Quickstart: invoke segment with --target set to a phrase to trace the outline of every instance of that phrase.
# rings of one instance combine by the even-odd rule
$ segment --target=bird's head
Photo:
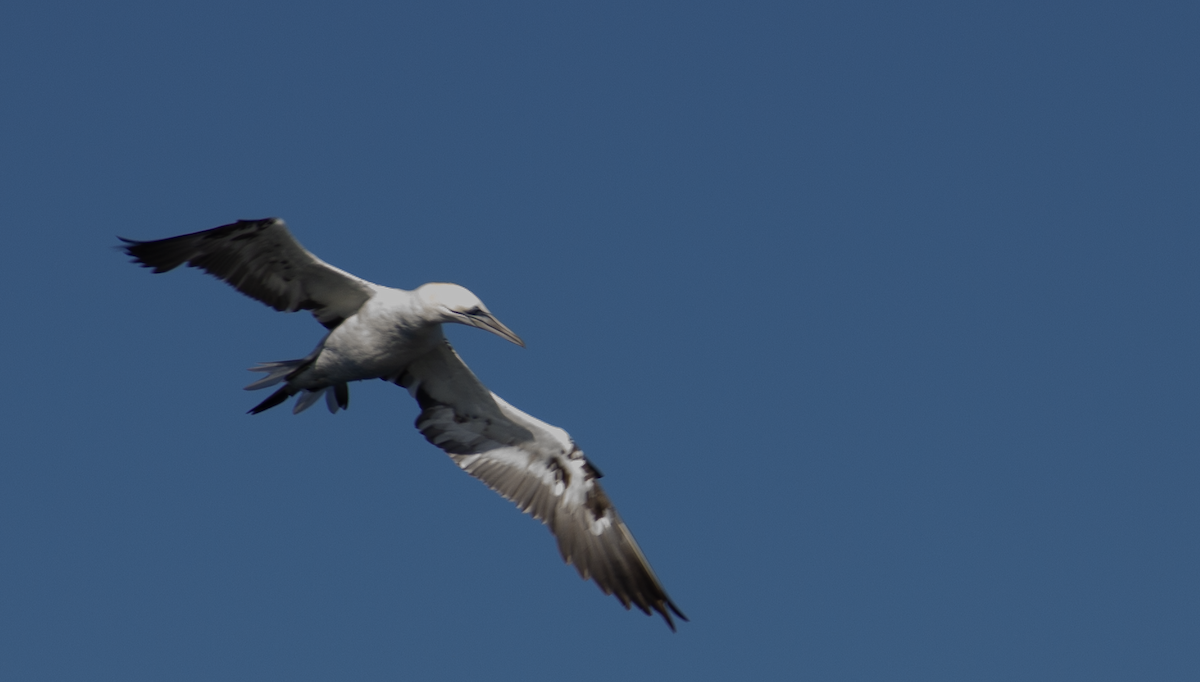
[[[465,324],[489,331],[518,345],[524,347],[524,342],[514,333],[494,317],[478,297],[462,286],[448,283],[429,283],[418,288],[416,292],[429,309],[438,317],[440,322]]]

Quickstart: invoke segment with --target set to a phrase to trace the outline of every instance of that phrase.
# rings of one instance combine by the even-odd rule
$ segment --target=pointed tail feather
[[[289,387],[285,385],[259,404],[249,410],[248,414],[257,414],[276,406],[287,400],[294,393]]]
[[[248,412],[252,414],[257,414],[280,404],[293,395],[300,394],[292,411],[295,415],[312,406],[324,393],[330,413],[336,413],[338,409],[347,409],[349,400],[347,383],[341,383],[336,385],[313,389],[301,389],[285,385]],[[250,371],[267,373],[267,376],[246,386],[244,390],[256,390],[269,387],[286,381],[290,382],[318,357],[317,351],[307,357],[296,360],[265,362],[252,367]]]
[[[306,389],[302,390],[300,395],[295,404],[293,410],[293,414],[298,414],[307,409],[317,401],[324,392],[331,390],[329,387],[323,389],[310,390]]]
[[[248,369],[253,372],[266,372],[267,376],[246,386],[244,390],[257,390],[275,385],[291,378],[293,373],[309,362],[312,358],[304,358],[297,360],[266,362],[261,363]]]

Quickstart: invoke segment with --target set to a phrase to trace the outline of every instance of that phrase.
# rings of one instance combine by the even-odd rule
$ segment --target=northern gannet
[[[281,388],[249,411],[254,415],[298,395],[293,413],[305,410],[324,394],[331,413],[348,406],[348,382],[380,378],[406,388],[422,409],[415,426],[430,443],[444,450],[459,467],[550,527],[564,560],[629,609],[633,604],[648,615],[657,611],[674,631],[673,615],[688,620],[667,595],[633,537],[596,479],[602,476],[564,430],[541,421],[513,407],[482,385],[445,339],[441,324],[460,323],[484,329],[524,347],[522,340],[497,320],[473,293],[456,284],[430,283],[409,291],[376,285],[325,263],[302,247],[279,218],[240,221],[213,229],[155,241],[122,240],[124,251],[138,263],[160,274],[186,264],[212,274],[247,295],[285,313],[308,309],[329,331],[311,354],[298,360],[262,363],[250,370],[268,374],[245,388],[253,390],[283,383]]]

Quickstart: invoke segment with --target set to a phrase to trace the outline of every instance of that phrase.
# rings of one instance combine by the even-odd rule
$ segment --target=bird
[[[158,240],[140,241],[120,237],[122,250],[138,264],[162,274],[187,264],[217,277],[244,294],[283,312],[309,311],[327,332],[311,353],[297,360],[260,363],[250,370],[267,374],[246,387],[246,391],[283,385],[248,412],[257,415],[296,396],[293,413],[302,412],[324,396],[330,413],[349,407],[349,382],[380,378],[406,389],[421,409],[414,426],[432,444],[444,451],[456,465],[550,528],[564,561],[629,610],[633,605],[649,616],[658,613],[675,632],[673,616],[688,620],[664,590],[638,544],[599,483],[602,474],[565,431],[517,409],[486,388],[446,340],[441,326],[450,322],[484,329],[524,348],[524,341],[496,318],[476,295],[460,285],[441,282],[427,283],[411,291],[374,284],[328,264],[303,247],[279,217],[238,221],[211,229]]]

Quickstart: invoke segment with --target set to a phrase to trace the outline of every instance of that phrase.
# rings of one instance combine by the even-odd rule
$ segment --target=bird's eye
[[[474,316],[482,314],[483,311],[480,307],[476,306],[467,311],[466,314],[469,315]]]

